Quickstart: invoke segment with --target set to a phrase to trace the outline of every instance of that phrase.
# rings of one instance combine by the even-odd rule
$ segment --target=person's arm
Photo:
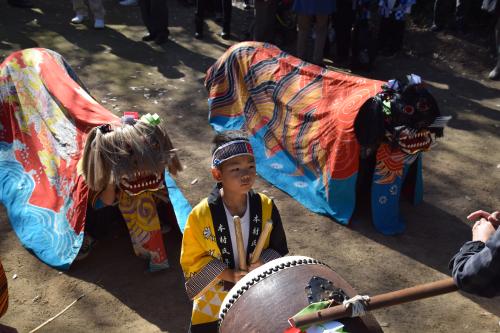
[[[206,243],[203,238],[199,225],[201,217],[196,207],[190,214],[184,231],[181,248],[180,262],[186,279],[185,286],[189,299],[194,299],[199,297],[221,280],[232,282],[237,282],[247,272],[241,272],[230,269],[222,261],[215,258],[208,254],[209,250],[204,246]]]
[[[497,282],[500,277],[500,229],[495,230],[493,224],[483,219],[478,221],[474,227],[473,231],[475,234],[472,241],[465,243],[460,250],[454,257],[451,262],[453,278],[460,290],[486,297],[493,297],[500,294],[500,283]]]

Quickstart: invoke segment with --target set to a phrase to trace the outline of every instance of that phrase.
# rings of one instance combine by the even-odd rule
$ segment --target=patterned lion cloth
[[[205,83],[209,94],[209,120],[215,131],[221,131],[246,128],[249,132],[257,163],[257,170],[260,175],[275,186],[283,190],[312,211],[330,216],[342,224],[348,224],[352,217],[356,202],[356,184],[360,166],[360,146],[354,129],[356,117],[363,104],[382,90],[384,82],[327,70],[292,56],[272,45],[255,42],[243,42],[232,47],[208,70]],[[382,142],[376,149],[376,161],[371,188],[372,219],[377,230],[385,234],[395,234],[403,232],[405,225],[399,213],[399,200],[404,182],[412,164],[410,196],[415,204],[422,200],[421,153],[408,154],[387,142]]]
[[[90,191],[78,169],[87,134],[91,129],[99,125],[120,122],[119,118],[97,103],[87,90],[68,64],[59,54],[47,49],[35,48],[12,53],[0,66],[0,202],[5,205],[11,225],[24,246],[44,262],[59,269],[68,269],[80,250],[82,244]],[[140,243],[134,235],[140,233],[138,229],[143,223],[138,219],[135,224],[130,220],[139,217],[134,211],[125,216],[133,240],[135,253],[140,253],[139,244],[153,258],[164,255],[159,225],[155,225],[155,237],[148,237],[143,234],[152,232],[149,225],[141,234]],[[165,178],[174,209],[181,207],[179,223],[185,221],[190,208],[167,172]],[[136,203],[122,202],[124,210]]]

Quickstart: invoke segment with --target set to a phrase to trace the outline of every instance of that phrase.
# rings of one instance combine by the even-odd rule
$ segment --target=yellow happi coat
[[[219,189],[215,188],[208,198],[204,199],[193,209],[188,218],[183,237],[180,262],[186,279],[186,287],[188,295],[193,301],[193,306],[191,322],[193,326],[217,321],[220,306],[228,291],[224,286],[224,282],[216,277],[226,268],[234,268],[234,255],[238,250],[232,248],[227,219]],[[265,223],[269,220],[273,219],[273,228],[265,243],[264,250],[260,259],[266,262],[284,255],[288,252],[285,236],[278,210],[271,199],[263,194],[249,191],[250,224],[249,237],[247,247],[247,258],[253,251]]]

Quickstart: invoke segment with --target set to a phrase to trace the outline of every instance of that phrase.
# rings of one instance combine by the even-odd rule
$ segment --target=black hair
[[[220,132],[215,135],[212,141],[212,147],[211,152],[212,156],[213,154],[217,148],[229,142],[239,140],[248,140],[248,136],[245,131],[239,130],[230,130],[228,131]]]

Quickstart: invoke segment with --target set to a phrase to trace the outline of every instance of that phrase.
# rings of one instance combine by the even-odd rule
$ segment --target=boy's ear
[[[220,182],[222,179],[222,174],[220,169],[218,168],[212,168],[211,171],[212,175],[215,181]]]

